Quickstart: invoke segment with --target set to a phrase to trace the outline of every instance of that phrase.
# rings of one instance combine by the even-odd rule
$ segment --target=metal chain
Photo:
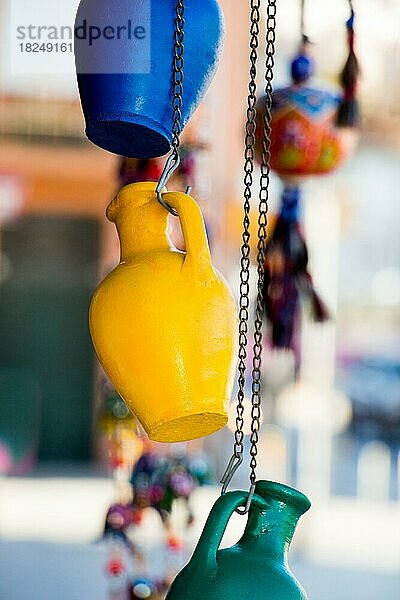
[[[251,0],[250,31],[250,75],[246,126],[244,176],[244,213],[241,255],[239,315],[239,349],[237,411],[233,453],[222,479],[222,495],[226,492],[229,484],[243,460],[244,448],[244,408],[249,311],[250,246],[250,218],[254,165],[255,136],[256,130],[257,52],[259,44],[260,22],[261,18],[260,9],[261,0]],[[264,261],[266,248],[267,226],[270,144],[270,129],[272,81],[275,48],[276,0],[268,0],[267,17],[267,47],[266,72],[267,112],[265,116],[261,176],[260,181],[258,247],[257,253],[258,271],[257,301],[253,353],[252,386],[252,422],[251,445],[251,486],[247,502],[244,510],[237,509],[242,515],[248,512],[254,492],[256,475],[258,434],[260,426],[261,408],[261,367],[263,304]]]
[[[228,486],[235,473],[243,461],[244,447],[244,407],[246,376],[246,367],[248,336],[250,277],[250,215],[253,179],[256,120],[256,99],[257,53],[259,34],[260,12],[260,0],[251,0],[250,31],[250,79],[248,88],[247,111],[244,162],[244,208],[243,228],[240,265],[239,308],[239,350],[237,403],[236,412],[236,429],[234,435],[233,455],[221,480],[223,494],[227,491]]]
[[[306,33],[305,18],[305,0],[301,0],[301,6],[300,10],[301,10],[300,24],[300,28],[301,38],[304,44],[305,43],[309,42],[309,37]]]
[[[304,39],[306,35],[305,32],[305,0],[301,0],[300,5],[300,12],[301,10],[300,19],[300,27],[301,37]]]
[[[180,137],[182,129],[181,121],[182,117],[181,111],[182,107],[183,82],[184,74],[183,70],[184,66],[184,0],[177,0],[176,11],[174,41],[173,81],[173,99],[172,104],[173,114],[172,118],[173,122],[172,131],[172,152],[177,158],[179,155]]]
[[[184,68],[184,27],[185,23],[184,14],[185,9],[184,4],[184,0],[177,0],[175,14],[175,18],[173,72],[173,89],[172,112],[172,140],[171,145],[172,149],[168,158],[156,189],[158,201],[174,216],[178,216],[177,211],[168,204],[162,197],[162,190],[167,183],[174,171],[179,167],[180,161],[179,149],[180,145],[180,137],[182,130],[182,102],[183,90]]]
[[[269,0],[267,7],[265,81],[265,107],[263,125],[262,152],[259,199],[258,234],[257,257],[257,271],[258,275],[257,288],[256,313],[254,327],[253,363],[252,378],[252,421],[250,443],[251,441],[250,454],[251,458],[250,465],[250,480],[253,490],[256,482],[257,457],[261,414],[261,379],[262,345],[263,336],[262,331],[264,312],[264,282],[267,236],[267,224],[270,176],[272,101],[272,85],[274,66],[276,31],[276,0]]]

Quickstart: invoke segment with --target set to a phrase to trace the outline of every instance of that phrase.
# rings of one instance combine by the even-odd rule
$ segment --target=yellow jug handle
[[[171,207],[177,211],[180,221],[186,248],[186,257],[184,265],[205,275],[212,270],[212,265],[210,251],[203,217],[199,206],[195,200],[186,193],[173,191],[163,193],[163,198]]]

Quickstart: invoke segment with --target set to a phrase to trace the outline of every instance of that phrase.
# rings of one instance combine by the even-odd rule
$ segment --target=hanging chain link
[[[173,110],[172,143],[173,155],[179,156],[180,137],[182,129],[181,119],[182,121],[182,106],[184,57],[184,0],[177,0],[176,11],[174,41],[173,81],[173,94],[172,108]]]
[[[300,9],[301,13],[300,18],[300,31],[303,42],[306,42],[308,38],[305,28],[305,0],[301,0],[300,3]]]
[[[172,148],[157,186],[156,190],[158,201],[174,216],[178,215],[177,211],[168,204],[162,197],[162,190],[167,183],[174,171],[179,167],[180,163],[179,146],[180,148],[180,137],[182,130],[182,102],[183,90],[184,68],[184,27],[185,23],[184,14],[185,9],[184,4],[184,0],[177,0],[175,13],[175,17],[173,72],[173,89],[172,112],[172,140],[171,144]],[[189,193],[189,188],[186,193]]]
[[[250,74],[245,141],[244,186],[244,212],[241,254],[239,313],[239,354],[237,407],[233,454],[222,478],[222,495],[226,492],[235,473],[243,461],[244,447],[244,402],[245,394],[250,294],[250,216],[254,170],[256,122],[257,63],[261,15],[260,10],[261,0],[251,0],[250,29]],[[253,364],[252,371],[252,408],[250,478],[251,486],[245,508],[236,510],[242,514],[247,514],[254,494],[256,481],[257,451],[261,414],[261,376],[262,328],[264,305],[263,290],[267,232],[268,193],[270,174],[270,147],[272,95],[272,84],[275,48],[276,10],[276,0],[268,0],[267,7],[266,60],[266,109],[263,128],[262,157],[260,184],[258,229],[257,270],[258,275],[256,313],[254,327]]]
[[[272,85],[274,66],[276,31],[276,0],[270,0],[267,5],[265,83],[265,105],[263,125],[261,170],[260,180],[259,203],[257,256],[257,289],[256,312],[254,327],[253,363],[252,378],[252,411],[251,415],[252,421],[250,443],[251,443],[250,452],[251,459],[250,464],[250,479],[252,486],[255,486],[256,478],[257,456],[261,415],[261,374],[262,352],[262,329],[264,313],[264,283],[267,237],[267,224],[270,176],[272,101]]]
[[[250,298],[249,300],[250,288],[249,282],[250,276],[250,217],[254,164],[254,155],[256,124],[257,54],[260,26],[260,0],[251,0],[250,31],[250,79],[248,87],[246,131],[245,141],[244,164],[244,208],[243,228],[240,265],[239,308],[239,348],[237,404],[236,411],[236,429],[234,435],[234,442],[233,453],[226,470],[221,480],[223,493],[225,493],[235,473],[243,461],[244,447],[244,407],[246,376],[246,366],[248,339],[248,329]]]

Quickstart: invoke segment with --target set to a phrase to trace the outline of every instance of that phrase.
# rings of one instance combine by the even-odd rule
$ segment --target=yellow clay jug
[[[128,185],[122,189],[108,207],[106,217],[116,225],[121,245],[121,263],[106,277],[94,294],[90,310],[90,330],[98,357],[105,371],[119,393],[137,417],[152,440],[166,442],[190,440],[211,434],[224,426],[227,421],[226,407],[231,395],[235,365],[237,329],[237,311],[231,291],[220,274],[213,268],[202,215],[196,202],[187,194],[175,192],[163,193],[163,198],[178,212],[185,241],[186,254],[172,246],[167,234],[168,213],[158,201],[155,193],[156,183],[147,182]]]

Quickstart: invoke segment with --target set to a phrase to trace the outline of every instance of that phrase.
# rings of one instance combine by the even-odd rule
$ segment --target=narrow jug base
[[[180,417],[155,426],[147,431],[148,437],[153,441],[170,443],[175,442],[182,442],[204,437],[210,435],[223,428],[226,424],[228,419],[226,413],[209,412],[205,413],[203,413],[185,415]]]
[[[157,125],[149,122],[145,124],[140,116],[130,115],[112,119],[108,118],[92,120],[87,124],[86,133],[88,139],[96,145],[108,151],[116,154],[133,158],[152,158],[162,156],[169,152],[170,148],[170,143],[166,135],[157,130]]]

